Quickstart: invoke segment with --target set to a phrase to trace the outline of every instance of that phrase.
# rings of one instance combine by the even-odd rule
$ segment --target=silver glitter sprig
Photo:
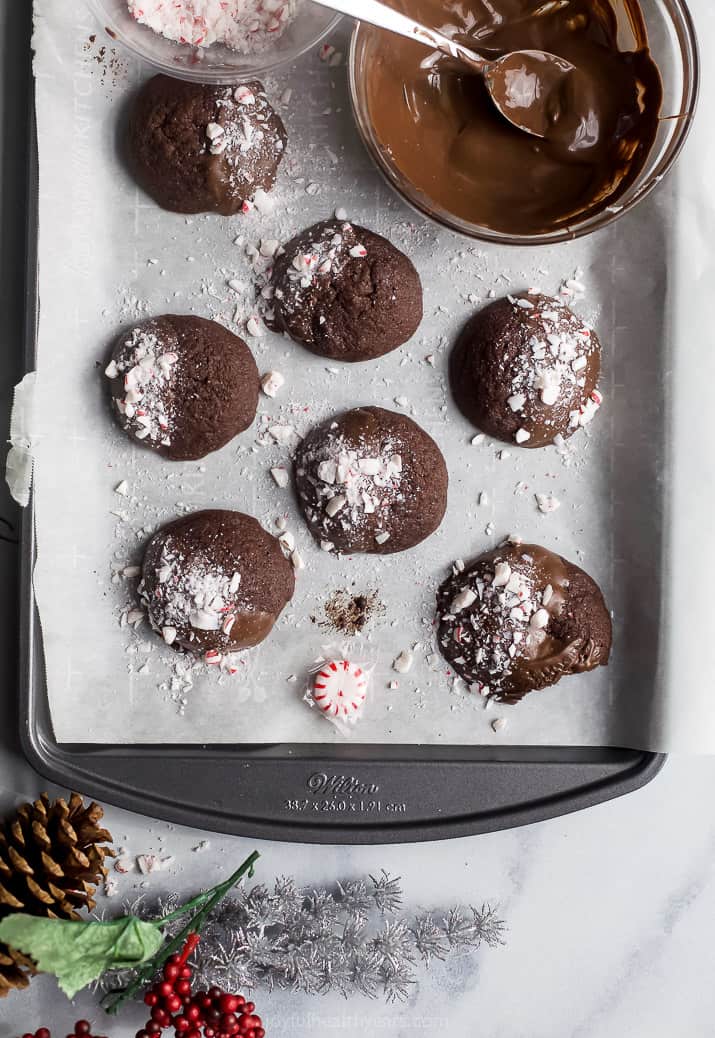
[[[261,884],[236,890],[220,904],[209,918],[192,961],[197,989],[217,985],[228,992],[249,993],[257,989],[292,990],[314,995],[335,992],[347,997],[358,994],[373,999],[383,996],[388,1002],[406,1001],[418,978],[418,971],[453,954],[485,945],[494,948],[504,943],[505,925],[490,904],[469,908],[453,907],[445,913],[427,912],[412,918],[402,914],[403,892],[400,879],[382,871],[379,876],[337,883],[334,888],[299,888],[292,878],[280,877],[271,889]],[[172,903],[150,908],[143,900],[131,906],[132,913],[143,917],[170,914]]]
[[[240,891],[221,905],[209,921],[194,960],[198,986],[207,987],[216,984],[227,990],[249,992],[260,988],[294,990],[312,994],[340,993],[346,997],[359,994],[372,998],[382,996],[389,1001],[404,1001],[417,980],[417,971],[461,949],[476,949],[483,944],[493,948],[503,943],[505,927],[495,910],[488,905],[466,909],[451,908],[445,916],[426,912],[413,919],[402,916],[403,892],[400,880],[383,871],[378,876],[337,883],[334,889],[298,888],[292,879],[280,878],[271,892],[262,886]]]

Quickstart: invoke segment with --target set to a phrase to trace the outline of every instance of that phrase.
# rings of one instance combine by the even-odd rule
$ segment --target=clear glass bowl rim
[[[652,172],[621,205],[620,199],[613,210],[608,209],[568,228],[535,235],[518,235],[508,234],[468,222],[439,208],[405,180],[397,169],[390,164],[373,136],[367,106],[362,104],[358,71],[359,50],[363,25],[358,20],[352,33],[348,60],[350,97],[354,119],[363,142],[374,164],[392,189],[417,212],[440,225],[471,239],[494,244],[523,246],[550,245],[575,240],[612,224],[646,198],[671,170],[686,142],[692,126],[699,98],[701,60],[697,33],[692,15],[685,0],[666,0],[669,14],[679,20],[678,39],[681,45],[684,81],[684,106],[678,129]]]
[[[283,67],[296,61],[326,38],[337,26],[343,16],[337,12],[321,32],[313,36],[297,49],[281,55],[271,50],[265,53],[266,60],[256,61],[249,64],[242,64],[243,55],[237,54],[235,64],[219,64],[212,67],[198,65],[194,68],[163,60],[148,53],[127,36],[112,19],[108,19],[101,0],[84,0],[99,24],[110,37],[121,45],[132,55],[167,75],[183,80],[205,84],[232,85],[242,78],[257,77],[272,73]]]

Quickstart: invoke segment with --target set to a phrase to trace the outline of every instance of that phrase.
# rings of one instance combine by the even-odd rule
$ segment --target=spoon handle
[[[472,51],[435,30],[428,28],[377,0],[313,0],[320,5],[421,43],[434,50],[438,50],[450,57],[468,63],[476,72],[483,72],[487,62]]]

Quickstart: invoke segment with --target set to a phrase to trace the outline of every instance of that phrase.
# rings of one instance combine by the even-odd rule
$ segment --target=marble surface
[[[505,947],[458,955],[421,976],[408,1004],[392,1008],[370,1000],[257,993],[256,999],[271,1036],[360,1038],[382,1034],[403,1038],[447,1032],[460,1038],[697,1038],[715,1034],[715,987],[712,983],[712,927],[715,916],[715,824],[709,791],[715,782],[715,758],[671,759],[655,782],[638,793],[580,814],[517,830],[438,844],[379,848],[313,847],[256,842],[261,854],[258,879],[268,881],[289,870],[300,882],[322,884],[339,877],[354,878],[383,868],[403,877],[407,908],[433,908],[488,899],[498,904],[509,928]],[[210,849],[199,855],[191,851],[202,834],[111,809],[106,820],[116,839],[136,853],[154,849],[177,856],[173,868],[145,878],[137,874],[121,877],[121,893],[130,896],[141,882],[149,882],[149,892],[188,891],[219,880],[255,846],[249,841],[210,835]],[[0,1038],[9,1038],[47,1022],[61,1038],[80,1015],[93,1019],[114,1038],[130,1038],[146,1018],[141,1006],[113,1022],[105,1021],[92,998],[81,998],[71,1007],[47,977],[0,1004]],[[0,764],[0,788],[34,796],[45,784],[6,752]]]

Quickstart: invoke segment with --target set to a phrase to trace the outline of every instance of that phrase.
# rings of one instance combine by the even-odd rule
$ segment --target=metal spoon
[[[323,6],[403,36],[444,54],[482,77],[493,102],[505,119],[522,131],[541,138],[547,135],[560,111],[560,93],[564,80],[575,69],[570,63],[555,55],[539,50],[525,50],[510,52],[495,60],[487,60],[459,42],[421,24],[377,0],[313,0]]]

